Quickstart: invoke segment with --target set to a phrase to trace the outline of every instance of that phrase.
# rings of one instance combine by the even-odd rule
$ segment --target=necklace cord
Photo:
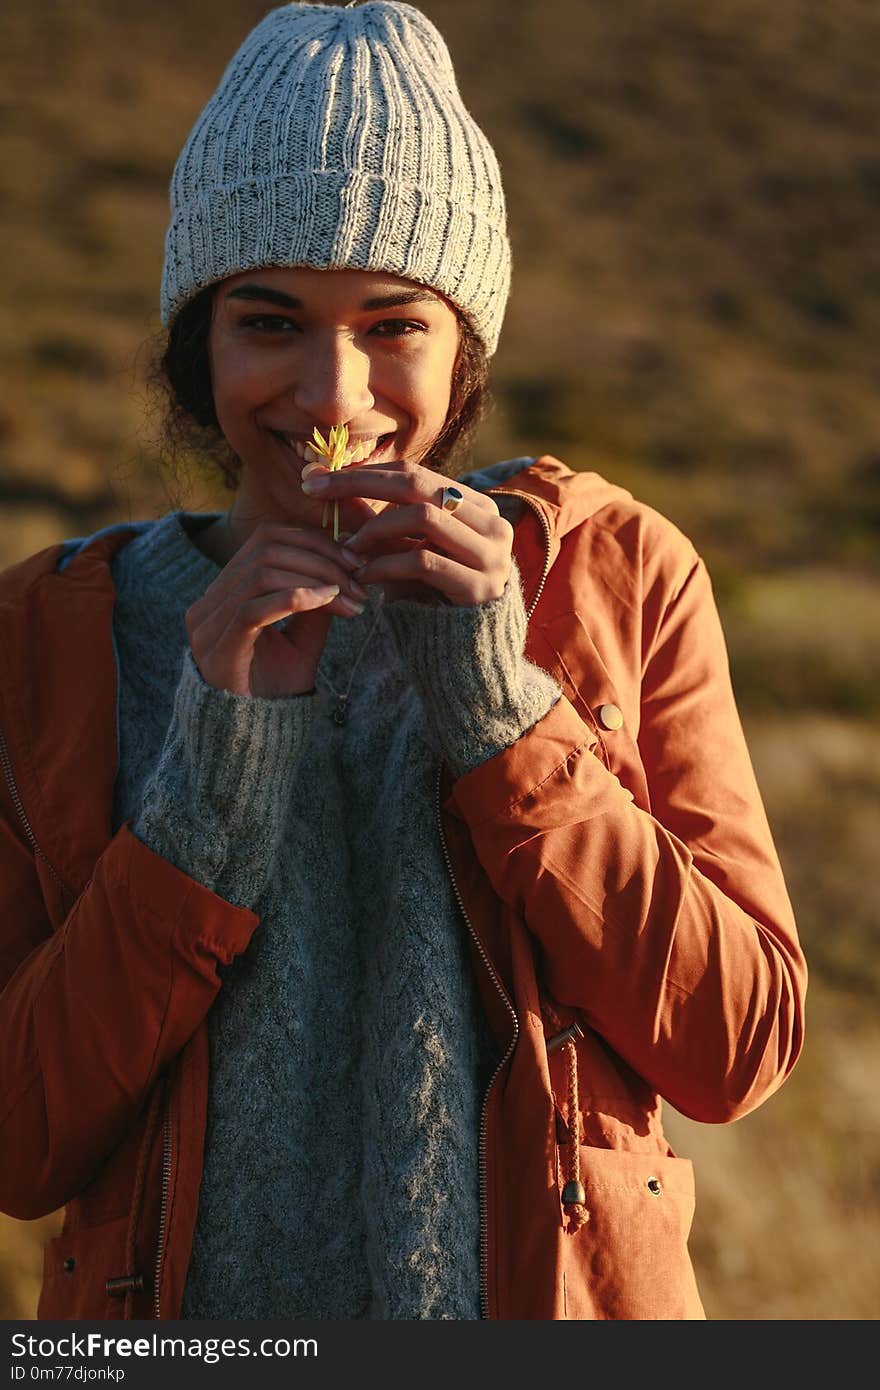
[[[351,669],[347,686],[343,692],[338,691],[330,680],[322,672],[322,678],[332,694],[336,697],[337,705],[333,715],[334,721],[339,724],[345,723],[347,702],[357,668],[374,634],[382,613],[384,595],[379,597],[377,611],[370,630],[357,655]]]

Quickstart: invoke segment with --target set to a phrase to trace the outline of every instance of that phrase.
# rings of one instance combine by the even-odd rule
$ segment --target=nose
[[[302,414],[325,428],[353,420],[372,408],[375,401],[370,389],[370,357],[348,338],[334,331],[315,339],[305,361],[301,362],[294,394],[295,403]]]

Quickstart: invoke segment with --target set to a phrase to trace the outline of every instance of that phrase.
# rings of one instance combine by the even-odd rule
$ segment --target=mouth
[[[375,437],[362,439],[356,446],[349,466],[361,463],[375,463],[388,451],[388,445],[394,438],[394,431]],[[296,454],[305,463],[320,461],[320,456],[308,442],[282,431],[271,430],[270,432],[279,443]]]

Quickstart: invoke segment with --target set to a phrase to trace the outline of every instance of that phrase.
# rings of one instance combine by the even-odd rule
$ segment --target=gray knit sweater
[[[479,1318],[478,1139],[480,1100],[498,1057],[471,979],[464,921],[447,872],[438,830],[436,780],[441,757],[458,776],[513,742],[559,699],[559,685],[522,656],[526,617],[516,568],[503,597],[474,609],[382,600],[378,586],[359,618],[332,620],[313,695],[274,700],[240,697],[204,684],[188,651],[183,614],[220,571],[193,543],[188,533],[207,520],[175,512],[148,528],[116,555],[114,631],[120,667],[120,756],[113,829],[129,818],[145,843],[228,901],[253,909],[261,921],[246,951],[220,972],[223,983],[208,1016],[211,1067],[204,1172],[182,1312],[184,1318]],[[329,717],[359,653],[345,726]]]

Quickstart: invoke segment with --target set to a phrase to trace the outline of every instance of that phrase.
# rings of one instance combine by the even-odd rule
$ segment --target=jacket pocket
[[[687,1246],[694,1212],[695,1194],[692,1161],[663,1155],[625,1152],[579,1145],[580,1179],[584,1186],[589,1219],[576,1233],[561,1230],[565,1318],[572,1320],[688,1320],[705,1318]],[[565,1178],[559,1171],[560,1200]]]
[[[128,1221],[127,1214],[95,1226],[81,1227],[61,1234],[47,1242],[43,1256],[43,1279],[37,1314],[38,1320],[98,1320],[123,1318],[124,1299],[111,1297],[106,1288],[106,1280],[114,1275],[124,1273],[124,1258]]]

